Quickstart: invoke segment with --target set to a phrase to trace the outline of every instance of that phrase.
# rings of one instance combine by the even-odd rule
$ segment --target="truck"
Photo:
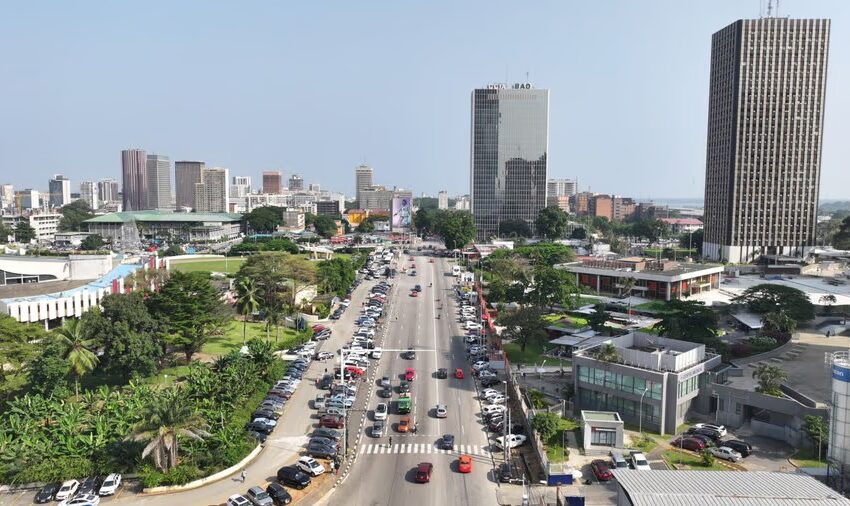
[[[398,414],[406,414],[410,413],[411,409],[411,400],[409,396],[401,396],[397,402],[397,408]]]

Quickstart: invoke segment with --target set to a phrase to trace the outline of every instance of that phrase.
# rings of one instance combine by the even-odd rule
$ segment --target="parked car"
[[[310,435],[313,437],[321,437],[330,439],[336,441],[340,441],[342,437],[342,433],[333,429],[321,427],[313,430],[313,431]]]
[[[430,481],[433,469],[433,464],[428,462],[423,462],[418,465],[415,478],[417,483],[426,483]]]
[[[492,378],[497,378],[497,373],[488,369],[483,369],[477,372],[478,376],[479,379]]]
[[[716,443],[720,438],[719,432],[713,429],[706,428],[702,428],[690,427],[686,432],[686,434],[697,434],[706,436],[712,439]]]
[[[296,467],[294,466],[286,466],[281,468],[277,472],[277,480],[284,485],[298,489],[305,489],[311,482],[311,477]]]
[[[246,494],[246,498],[255,506],[272,506],[274,502],[270,495],[260,486],[253,486],[248,489]]]
[[[479,371],[483,369],[488,368],[490,366],[488,361],[478,361],[472,364],[472,369],[475,371]]]
[[[318,444],[335,448],[339,447],[338,441],[333,439],[320,436],[311,436],[310,441],[309,439],[308,444]]]
[[[482,413],[486,415],[490,413],[504,413],[507,409],[505,405],[497,404],[487,405],[482,408]]]
[[[303,471],[308,474],[315,477],[320,475],[326,472],[325,467],[314,458],[308,456],[304,456],[299,458],[296,465]]]
[[[344,427],[344,418],[340,416],[332,415],[326,415],[321,418],[319,424],[320,427],[334,428],[335,429]]]
[[[262,443],[264,443],[267,439],[269,434],[267,433],[261,432],[254,430],[248,430],[247,435],[253,438]]]
[[[527,436],[520,434],[507,434],[509,435],[497,437],[496,440],[499,447],[504,448],[506,447],[513,448],[517,447],[525,443],[527,439]]]
[[[327,399],[324,395],[318,395],[313,401],[313,408],[319,410],[317,409],[322,409],[326,407]]]
[[[630,459],[632,463],[633,469],[641,471],[646,471],[651,470],[645,455],[641,452],[637,451],[632,451],[630,455]]]
[[[463,454],[459,456],[458,461],[458,472],[463,473],[471,473],[473,464],[472,463],[472,459],[470,455]]]
[[[288,491],[284,487],[278,483],[271,483],[266,487],[266,491],[272,499],[276,506],[284,506],[290,504],[292,500],[292,498]]]
[[[502,483],[509,483],[515,480],[515,476],[516,474],[512,465],[508,462],[504,462],[500,464],[497,472],[499,481]]]
[[[591,461],[591,469],[593,473],[597,480],[602,481],[608,481],[613,479],[613,474],[607,462],[600,459]]]
[[[752,446],[748,443],[744,441],[738,440],[726,440],[720,442],[720,446],[724,446],[736,451],[741,454],[742,457],[746,457],[752,454]]]
[[[256,410],[252,413],[252,418],[257,419],[262,419],[277,420],[280,415],[276,411],[271,409],[266,409],[261,407]]]
[[[693,451],[700,452],[705,449],[706,445],[702,440],[692,437],[680,436],[669,443],[673,446]]]
[[[697,423],[691,427],[698,428],[708,429],[714,431],[719,434],[720,437],[725,437],[727,434],[727,429],[722,425],[718,425],[707,423]]]
[[[34,502],[39,504],[43,503],[47,503],[53,501],[57,493],[60,489],[61,485],[59,482],[54,482],[46,485],[41,488],[35,495]]]
[[[337,455],[337,448],[334,446],[325,445],[319,442],[311,442],[307,447],[305,451],[309,456],[329,459],[334,459]]]
[[[481,379],[481,386],[486,387],[491,387],[497,385],[501,383],[502,382],[495,377],[485,377]]]
[[[86,493],[88,494],[78,494],[73,497],[64,500],[59,503],[58,506],[98,506],[100,503],[100,498],[96,495]]]
[[[454,443],[455,439],[453,434],[444,434],[440,440],[439,445],[441,449],[448,450],[454,450]]]
[[[315,359],[321,361],[329,360],[334,358],[334,356],[332,353],[325,351],[321,351],[315,355]]]
[[[711,447],[717,446],[714,439],[713,439],[708,436],[701,434],[697,434],[691,433],[693,434],[685,434],[685,438],[686,437],[697,439],[703,443],[706,448]]]
[[[101,496],[105,496],[114,495],[119,487],[121,486],[122,480],[122,475],[117,473],[113,473],[108,475],[104,480],[102,484],[99,489],[98,494]]]
[[[388,413],[388,405],[385,403],[379,403],[376,407],[373,414],[375,420],[386,420]]]
[[[734,462],[740,461],[743,457],[740,453],[730,448],[731,447],[722,446],[720,447],[714,447],[709,449],[708,451],[718,458],[724,459],[729,461]]]

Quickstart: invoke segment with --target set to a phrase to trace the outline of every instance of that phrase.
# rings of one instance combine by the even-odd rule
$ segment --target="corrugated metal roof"
[[[633,506],[737,506],[850,505],[850,501],[834,490],[812,477],[802,474],[765,472],[709,471],[651,471],[615,470],[614,474],[619,485],[628,495]]]
[[[151,211],[129,211],[112,213],[96,217],[85,221],[85,223],[125,223],[133,221],[144,222],[223,222],[241,221],[242,215],[234,213],[183,213],[149,210]]]

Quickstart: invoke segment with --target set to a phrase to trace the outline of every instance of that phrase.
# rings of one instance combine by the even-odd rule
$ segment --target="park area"
[[[219,259],[203,258],[196,259],[176,260],[171,262],[172,269],[181,272],[196,272],[200,271],[217,272],[222,272],[230,274],[235,274],[246,260],[242,257],[232,257]]]

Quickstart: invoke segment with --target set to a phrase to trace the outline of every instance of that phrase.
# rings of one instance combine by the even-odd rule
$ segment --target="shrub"
[[[150,465],[144,465],[139,471],[138,475],[145,488],[149,488],[161,486],[182,485],[202,477],[204,473],[196,466],[189,463],[184,463],[178,465],[167,472],[160,471]]]
[[[715,456],[707,449],[701,453],[702,461],[702,465],[705,467],[712,467],[715,463]]]
[[[39,482],[44,482],[61,481],[65,479],[69,476],[89,476],[95,474],[94,466],[89,459],[80,457],[55,457],[57,458],[47,459],[27,466],[19,471],[14,479],[16,483],[21,484]]]

